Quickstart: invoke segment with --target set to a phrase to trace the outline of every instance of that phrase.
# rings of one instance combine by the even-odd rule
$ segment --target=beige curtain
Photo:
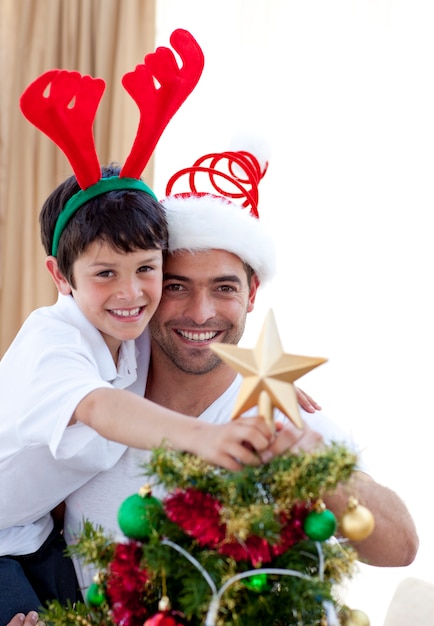
[[[154,48],[155,34],[155,0],[0,0],[0,75],[2,87],[0,93],[0,358],[5,351],[30,311],[37,307],[52,304],[57,295],[44,266],[45,255],[40,241],[38,217],[41,205],[50,192],[72,172],[66,157],[51,141],[24,118],[19,109],[19,97],[25,87],[41,73],[52,68],[68,69],[103,78],[106,82],[106,89],[97,114],[94,128],[96,145],[101,164],[116,161],[122,163],[130,151],[137,127],[139,115],[136,106],[121,85],[121,76],[143,61],[143,56]],[[144,179],[152,185],[152,163],[144,173]]]

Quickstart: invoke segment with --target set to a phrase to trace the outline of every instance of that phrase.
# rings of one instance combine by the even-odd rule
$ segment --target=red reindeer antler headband
[[[50,138],[64,152],[70,163],[81,190],[69,199],[58,218],[53,236],[52,253],[55,257],[60,237],[67,223],[80,206],[92,198],[115,189],[139,189],[157,199],[155,195],[140,177],[169,121],[194,89],[202,73],[204,62],[202,50],[189,32],[178,28],[171,34],[170,43],[182,59],[182,67],[178,66],[175,56],[169,48],[159,47],[156,51],[145,56],[144,63],[136,66],[135,70],[124,75],[121,82],[140,109],[140,120],[136,138],[118,177],[101,178],[101,169],[94,142],[93,125],[96,113],[105,88],[105,83],[102,79],[82,75],[78,72],[54,69],[46,72],[29,85],[22,95],[20,101],[21,110],[27,119]]]

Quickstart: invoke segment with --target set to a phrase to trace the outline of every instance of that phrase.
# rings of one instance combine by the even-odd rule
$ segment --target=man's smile
[[[208,341],[216,337],[220,333],[217,331],[209,331],[201,332],[185,331],[177,329],[177,334],[186,339],[197,342]]]

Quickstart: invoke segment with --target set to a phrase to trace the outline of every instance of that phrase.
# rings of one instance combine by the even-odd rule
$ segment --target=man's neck
[[[205,374],[191,374],[183,372],[174,366],[172,362],[157,350],[153,350],[150,365],[145,394],[146,398],[165,407],[187,415],[197,417],[227,390],[236,377],[236,373],[227,365],[222,363],[214,370]]]

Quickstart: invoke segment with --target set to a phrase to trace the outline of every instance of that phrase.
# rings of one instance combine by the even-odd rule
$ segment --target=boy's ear
[[[67,280],[59,270],[57,261],[56,257],[52,256],[48,256],[45,261],[45,266],[52,277],[55,284],[59,292],[63,295],[68,295],[72,293],[71,287]]]

